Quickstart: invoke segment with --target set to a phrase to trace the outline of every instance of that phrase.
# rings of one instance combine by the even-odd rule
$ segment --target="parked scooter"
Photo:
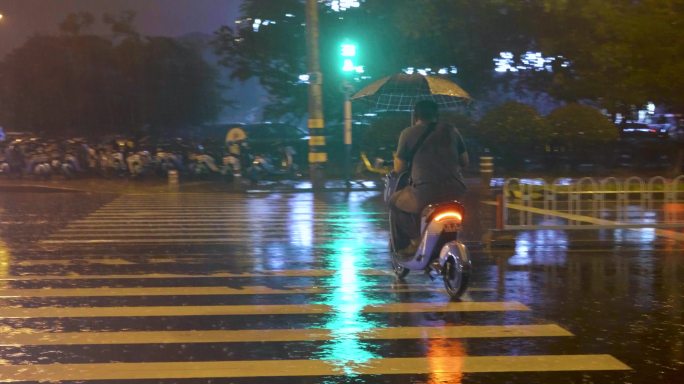
[[[71,178],[75,172],[69,163],[65,162],[65,155],[58,150],[55,146],[52,146],[49,151],[51,170],[52,174],[57,175],[63,175],[67,179]]]
[[[149,151],[144,150],[135,152],[126,157],[126,161],[128,168],[130,176],[134,178],[140,178],[149,173],[153,167],[152,158]]]
[[[295,150],[289,146],[278,148],[278,153],[274,156],[263,154],[253,155],[251,163],[246,170],[247,177],[253,182],[257,182],[266,179],[278,179],[302,177],[298,166],[294,161]]]
[[[7,161],[6,150],[5,148],[0,148],[0,175],[9,175],[11,172],[11,167],[8,160]]]
[[[391,260],[393,269],[398,278],[403,278],[412,270],[423,271],[433,278],[433,274],[442,277],[446,291],[452,299],[459,299],[467,288],[471,272],[471,262],[467,248],[458,238],[459,232],[462,228],[464,213],[464,206],[456,201],[448,201],[429,205],[423,209],[421,216],[421,238],[420,243],[415,254],[409,257],[400,256],[398,251],[408,245],[408,239],[399,238],[391,210],[389,215],[390,229]],[[385,202],[388,203],[391,195],[408,184],[408,171],[398,175],[391,174],[385,177]]]
[[[182,155],[161,148],[157,148],[154,158],[153,162],[157,172],[161,176],[167,176],[169,171],[177,171],[181,170],[182,166]]]
[[[224,176],[224,180],[230,182],[237,178],[241,178],[243,170],[246,170],[250,168],[250,160],[253,160],[249,154],[250,150],[249,146],[245,140],[241,139],[236,141],[226,141],[226,150],[223,158],[221,171]]]
[[[213,157],[205,152],[204,146],[199,145],[194,151],[188,154],[188,172],[191,177],[204,178],[221,173],[221,171],[217,165]]]
[[[123,177],[128,174],[128,169],[123,152],[119,151],[111,146],[104,146],[98,150],[98,168],[101,175],[107,178],[115,176],[118,177]]]
[[[49,155],[45,150],[41,143],[37,145],[34,145],[33,149],[29,153],[26,169],[25,170],[27,174],[31,174],[36,178],[46,180],[50,178],[53,173]]]
[[[4,175],[11,178],[21,178],[23,174],[25,166],[25,154],[19,140],[9,144],[3,151],[2,155],[2,160],[0,160],[0,174]]]

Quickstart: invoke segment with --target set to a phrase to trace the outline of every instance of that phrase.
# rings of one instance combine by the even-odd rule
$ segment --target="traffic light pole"
[[[344,106],[344,134],[345,160],[345,164],[344,166],[346,185],[348,189],[351,185],[351,157],[352,135],[352,103],[350,98],[353,90],[352,86],[346,81],[343,82],[342,89],[345,97]]]
[[[358,65],[357,58],[357,45],[347,40],[340,46],[340,52],[343,59],[341,69],[347,78],[342,81],[341,90],[345,97],[344,108],[344,137],[345,159],[344,169],[347,189],[351,187],[351,157],[352,135],[352,110],[351,95],[353,94],[354,88],[348,79],[353,77],[354,74],[363,73],[363,66]]]
[[[323,135],[324,121],[322,103],[322,75],[320,70],[318,38],[319,38],[318,17],[318,0],[307,0],[306,5],[306,37],[308,56],[308,70],[310,77],[310,81],[308,89],[308,111],[309,115],[308,122],[309,136],[310,136],[308,157],[311,183],[314,189],[319,189],[323,187],[323,166],[327,161],[327,154],[325,151],[325,136]]]

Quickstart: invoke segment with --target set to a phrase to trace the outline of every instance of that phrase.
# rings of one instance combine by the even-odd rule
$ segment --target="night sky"
[[[117,13],[124,10],[132,10],[137,13],[136,27],[143,35],[178,36],[193,32],[211,33],[223,25],[232,26],[239,13],[240,0],[0,0],[0,14],[5,15],[0,21],[0,58],[4,57],[8,52],[24,43],[29,36],[36,33],[55,33],[59,23],[71,12],[87,11],[95,15],[100,25],[103,12]]]

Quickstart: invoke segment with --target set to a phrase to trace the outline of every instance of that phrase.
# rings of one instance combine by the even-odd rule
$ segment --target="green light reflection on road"
[[[368,257],[374,257],[378,255],[368,255],[369,249],[366,235],[374,232],[363,227],[368,224],[361,214],[358,221],[347,227],[347,233],[336,233],[339,239],[331,242],[331,252],[327,255],[324,263],[327,268],[337,271],[330,282],[331,291],[320,303],[332,306],[334,310],[324,327],[330,330],[333,336],[332,340],[326,343],[318,354],[321,359],[335,361],[348,376],[356,373],[354,367],[379,356],[369,349],[369,345],[362,342],[360,336],[364,332],[379,325],[364,318],[363,310],[366,306],[380,303],[380,301],[371,298],[365,292],[374,285],[359,271],[369,266]]]

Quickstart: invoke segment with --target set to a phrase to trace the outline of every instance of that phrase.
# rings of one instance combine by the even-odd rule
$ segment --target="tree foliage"
[[[587,99],[600,102],[602,106],[614,112],[628,112],[632,106],[642,106],[648,101],[653,101],[677,111],[684,109],[684,94],[680,91],[684,85],[684,78],[680,75],[684,69],[684,41],[681,37],[681,22],[684,11],[684,3],[678,0],[651,0],[629,1],[580,0],[570,2],[566,0],[546,0],[536,37],[541,49],[550,54],[562,54],[573,64],[566,68],[558,68],[554,77],[554,92],[567,101]]]
[[[219,63],[232,69],[231,77],[235,79],[246,80],[252,77],[258,78],[262,86],[268,91],[271,102],[267,109],[267,115],[282,115],[289,112],[301,112],[306,103],[307,92],[306,87],[297,84],[299,74],[306,73],[305,27],[301,25],[305,23],[304,7],[298,0],[263,0],[261,1],[244,1],[241,7],[242,14],[251,16],[243,18],[244,22],[235,30],[225,26],[217,30],[214,44],[217,53],[221,58]],[[253,23],[255,19],[276,21],[276,23],[261,27],[258,32],[254,31]]]
[[[589,143],[615,141],[618,137],[618,132],[616,126],[598,110],[589,106],[577,104],[568,104],[553,111],[547,116],[548,126],[553,136],[565,143],[571,143],[575,145],[581,145]]]
[[[510,17],[516,10],[512,8],[510,13],[501,11],[499,1],[480,1],[374,0],[341,13],[333,12],[323,4],[319,4],[320,44],[320,63],[322,68],[326,115],[340,115],[343,95],[339,89],[344,77],[340,70],[339,46],[345,39],[353,41],[359,46],[359,61],[364,65],[366,82],[399,72],[408,67],[434,69],[456,67],[465,76],[456,75],[455,79],[474,95],[483,94],[488,83],[492,81],[492,57],[505,47],[519,46],[523,40],[506,32],[520,21],[518,17]],[[271,95],[270,113],[293,112],[300,115],[306,112],[306,85],[298,82],[298,75],[307,73],[306,62],[306,35],[304,5],[298,0],[245,0],[242,6],[243,21],[236,28],[222,27],[216,34],[215,46],[224,66],[231,68],[233,77],[241,80],[256,77]],[[365,82],[355,82],[358,90]]]
[[[359,7],[341,13],[331,12],[322,2],[319,9],[320,23],[321,64],[323,71],[326,114],[338,114],[341,96],[338,89],[341,79],[337,64],[339,42],[346,37],[358,42],[367,75],[374,79],[408,68],[459,68],[455,80],[478,99],[502,82],[510,82],[516,87],[523,86],[553,95],[563,101],[591,101],[613,112],[627,112],[633,106],[641,106],[647,101],[653,101],[679,111],[684,109],[683,77],[684,65],[684,42],[680,32],[684,4],[679,0],[579,0],[575,1],[559,0],[527,1],[509,0],[368,0]],[[226,27],[217,32],[216,46],[223,58],[223,64],[231,68],[235,78],[258,77],[271,96],[271,113],[287,112],[305,113],[306,86],[297,83],[297,76],[306,72],[305,27],[304,4],[296,0],[245,0],[241,9],[246,22],[233,29]],[[547,57],[563,57],[550,64],[553,71],[521,71],[504,77],[493,72],[493,60],[503,50],[518,56],[528,51],[540,51]],[[255,30],[253,23],[256,19],[276,21]]]
[[[507,163],[513,167],[521,165],[524,158],[540,153],[551,136],[545,119],[531,106],[515,102],[508,102],[490,110],[480,119],[476,129],[476,136],[483,146],[487,147],[495,155],[504,158]]]
[[[60,26],[62,34],[54,36],[42,35],[33,36],[26,43],[9,54],[0,65],[0,117],[5,125],[13,129],[47,133],[49,135],[83,135],[94,136],[109,133],[132,133],[147,127],[168,130],[213,120],[222,107],[222,101],[219,95],[216,70],[203,60],[201,52],[174,39],[159,37],[140,37],[131,26],[133,15],[127,12],[120,17],[105,16],[105,22],[112,26],[113,38],[88,34],[87,30],[95,18],[88,14],[83,13],[68,16]]]

